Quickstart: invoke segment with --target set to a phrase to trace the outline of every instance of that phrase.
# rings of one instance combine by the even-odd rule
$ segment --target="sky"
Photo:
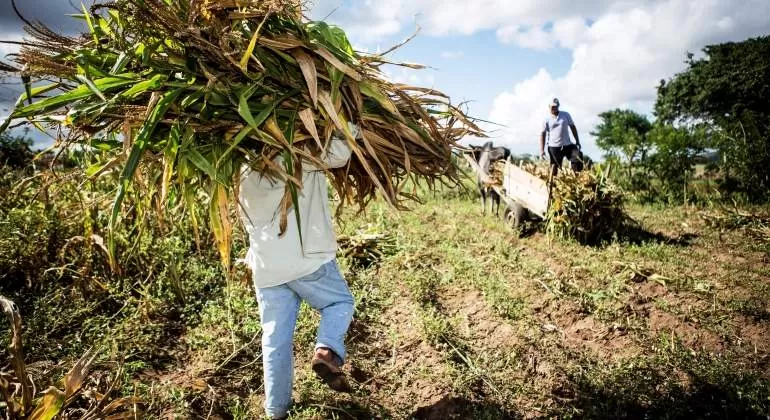
[[[590,133],[597,123],[599,113],[616,108],[628,108],[651,115],[659,82],[686,69],[687,52],[698,54],[707,45],[770,34],[770,0],[443,0],[312,0],[308,5],[311,18],[336,24],[345,29],[356,49],[372,53],[385,50],[407,38],[419,28],[418,37],[389,56],[393,60],[419,63],[431,67],[423,70],[412,70],[396,67],[386,69],[387,77],[393,80],[441,90],[450,95],[454,103],[467,102],[470,115],[497,123],[485,126],[496,144],[509,147],[516,153],[537,153],[540,128],[548,113],[548,104],[553,97],[559,97],[563,110],[570,112],[577,126],[585,152],[594,157],[601,156]],[[17,0],[26,18],[40,20],[57,30],[76,31],[80,24],[65,14],[75,12],[69,0]],[[0,39],[13,40],[23,37],[21,22],[14,16],[9,0],[0,0]],[[18,94],[19,86],[0,84],[0,116]],[[0,44],[0,57],[14,51],[14,47]]]

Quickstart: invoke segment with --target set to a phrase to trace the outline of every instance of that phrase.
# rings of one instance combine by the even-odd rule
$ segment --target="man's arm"
[[[575,126],[574,122],[570,124],[570,128],[574,138],[575,138],[576,144],[579,149],[581,149],[582,148],[580,142],[576,126]]]
[[[572,134],[575,140],[575,142],[578,148],[581,149],[581,146],[578,133],[574,121],[571,116],[571,115],[567,113],[567,117],[569,126]]]
[[[541,159],[545,159],[545,150],[546,138],[546,134],[548,131],[548,122],[547,120],[543,122],[541,130],[540,141],[540,157]]]
[[[540,141],[540,157],[541,159],[545,159],[545,132],[541,132]]]
[[[346,165],[351,157],[352,150],[345,139],[333,138],[330,143],[329,147],[322,159],[323,163],[327,166],[328,169],[334,169],[342,167]]]
[[[340,168],[345,166],[349,161],[352,154],[352,150],[346,139],[339,134],[332,136],[327,149],[320,158],[320,162],[324,165],[323,169],[316,167],[313,163],[307,162],[307,166],[305,170],[310,171],[315,171]],[[348,123],[348,127],[353,137],[357,139],[362,139],[362,134],[360,129],[356,124]]]

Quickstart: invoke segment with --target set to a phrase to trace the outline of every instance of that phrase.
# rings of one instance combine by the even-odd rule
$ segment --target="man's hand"
[[[540,152],[540,158],[541,160],[545,160],[546,159],[545,154],[545,153],[542,149]]]

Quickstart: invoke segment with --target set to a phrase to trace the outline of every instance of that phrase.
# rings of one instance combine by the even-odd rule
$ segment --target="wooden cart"
[[[464,154],[473,171],[480,175],[481,181],[489,184],[500,195],[501,199],[506,205],[504,216],[505,223],[514,228],[518,228],[521,223],[532,215],[544,220],[547,212],[550,196],[549,183],[525,171],[510,160],[506,161],[502,186],[492,184],[489,174],[485,172],[471,156]]]

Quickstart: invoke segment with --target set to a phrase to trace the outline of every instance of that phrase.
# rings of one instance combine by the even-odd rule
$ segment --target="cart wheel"
[[[518,229],[526,219],[528,214],[528,210],[518,203],[514,203],[514,204],[506,209],[505,216],[505,220],[507,225],[514,229]]]

